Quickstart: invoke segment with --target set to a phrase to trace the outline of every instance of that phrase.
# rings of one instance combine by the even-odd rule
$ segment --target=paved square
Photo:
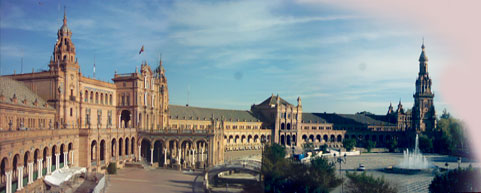
[[[108,193],[113,193],[140,192],[144,193],[171,192],[178,192],[193,193],[193,183],[195,178],[200,172],[189,173],[170,169],[152,169],[130,168],[124,168],[118,170],[116,175],[111,175],[110,174],[106,191]],[[196,192],[200,191],[202,187],[202,181],[196,184]],[[198,180],[203,180],[202,175]]]

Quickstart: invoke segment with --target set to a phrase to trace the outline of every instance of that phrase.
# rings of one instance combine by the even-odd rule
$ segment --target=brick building
[[[381,145],[393,138],[404,139],[409,133],[433,130],[436,124],[431,83],[427,70],[427,60],[423,44],[420,60],[420,73],[416,83],[415,104],[412,110],[404,110],[400,102],[395,112],[391,104],[386,115],[374,115],[367,112],[352,114],[318,113],[303,112],[300,96],[295,106],[274,93],[261,103],[252,105],[250,110],[232,110],[173,105],[169,104],[168,84],[161,60],[154,70],[146,63],[142,63],[140,70],[126,74],[114,74],[113,83],[106,82],[83,76],[80,70],[72,37],[72,31],[68,28],[66,15],[64,15],[63,24],[57,33],[58,38],[50,61],[48,71],[9,75],[0,77],[0,157],[1,163],[0,192],[10,193],[16,191],[41,191],[40,178],[61,167],[78,166],[85,167],[90,171],[103,172],[109,163],[114,162],[121,168],[126,162],[137,161],[145,161],[155,166],[176,167],[200,167],[216,165],[223,162],[225,151],[242,151],[262,148],[262,142],[278,143],[288,147],[298,147],[310,142],[316,145],[326,144],[332,147],[341,147],[343,139],[372,140]]]

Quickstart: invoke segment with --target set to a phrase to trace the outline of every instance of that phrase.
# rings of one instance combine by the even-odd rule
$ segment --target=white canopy
[[[86,168],[82,167],[73,167],[69,168],[66,168],[58,169],[51,174],[44,177],[45,184],[46,183],[50,185],[59,186],[66,181],[68,181],[71,177],[75,175],[84,173],[86,172]]]

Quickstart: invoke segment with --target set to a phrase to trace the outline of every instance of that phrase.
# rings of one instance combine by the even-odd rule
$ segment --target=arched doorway
[[[60,164],[59,168],[61,168],[65,166],[65,161],[64,163],[65,158],[63,152],[65,152],[65,145],[63,144],[61,144],[60,149],[60,157],[59,155],[60,159],[59,164]]]
[[[58,167],[56,163],[56,156],[57,150],[56,152],[57,147],[54,145],[52,148],[51,155],[51,159],[52,171],[55,171]]]
[[[100,145],[100,160],[101,164],[104,164],[105,162],[105,141],[103,140],[101,140]]]
[[[129,156],[129,138],[125,138],[125,155],[128,156]]]
[[[128,128],[130,124],[129,122],[131,118],[130,117],[130,111],[126,110],[122,110],[121,115],[121,121],[122,127],[127,128]]]
[[[116,149],[117,142],[116,144],[116,139],[114,139],[116,138],[112,139],[111,144],[111,152],[110,157],[111,155],[111,160],[114,161],[116,160],[116,153],[117,147]]]
[[[68,145],[68,154],[67,152],[68,157],[67,160],[71,160],[67,162],[69,163],[67,164],[72,165],[74,157],[72,156],[73,154],[72,155],[73,151],[73,145],[74,144],[70,143]]]
[[[157,162],[158,164],[158,166],[163,166],[165,161],[164,158],[163,146],[164,146],[163,142],[160,141],[160,140],[156,140],[158,141],[155,141],[154,145],[153,158],[153,162]]]
[[[97,143],[94,139],[91,144],[90,151],[91,149],[90,153],[91,159],[91,164],[92,166],[96,166],[97,165],[96,161],[97,157]]]
[[[146,160],[144,161],[150,162],[151,160],[151,143],[150,141],[146,139],[142,139],[141,144],[141,157],[142,157]]]
[[[119,151],[118,150],[119,156],[119,158],[122,159],[123,151],[122,153],[123,147],[122,149],[123,145],[123,140],[124,139],[120,138],[118,143],[118,147]]]
[[[132,137],[131,142],[131,153],[133,156],[134,152],[135,139],[136,138]]]

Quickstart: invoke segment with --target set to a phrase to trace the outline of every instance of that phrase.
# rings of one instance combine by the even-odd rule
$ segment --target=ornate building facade
[[[394,138],[402,139],[410,132],[417,132],[435,129],[436,121],[431,84],[427,69],[427,60],[423,44],[420,60],[420,72],[416,83],[415,104],[412,110],[404,110],[400,101],[396,111],[390,104],[387,115],[376,115],[364,112],[355,114],[313,113],[304,112],[300,96],[296,106],[273,94],[261,103],[252,105],[250,110],[232,110],[173,105],[169,103],[168,85],[162,62],[156,65],[154,71],[145,61],[136,72],[125,74],[114,74],[113,83],[106,82],[83,76],[76,56],[76,51],[72,38],[72,31],[68,28],[66,15],[64,15],[63,24],[57,33],[57,38],[48,71],[9,75],[0,77],[0,157],[1,161],[0,192],[10,193],[16,191],[41,191],[41,178],[59,168],[73,166],[85,167],[90,171],[103,172],[109,163],[115,162],[119,168],[130,161],[145,161],[155,166],[174,167],[205,167],[223,163],[225,151],[257,150],[262,148],[262,142],[276,143],[289,147],[300,147],[305,143],[326,144],[332,147],[341,147],[343,139],[372,140],[381,145]]]

